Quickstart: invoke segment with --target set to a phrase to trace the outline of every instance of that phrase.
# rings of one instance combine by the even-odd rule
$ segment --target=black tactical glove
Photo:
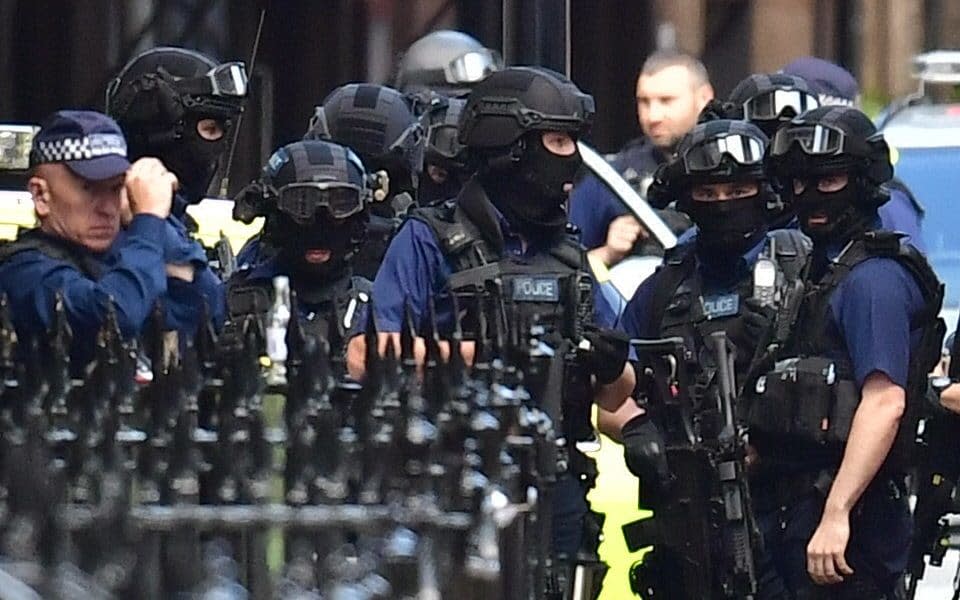
[[[625,461],[628,468],[641,481],[640,498],[641,506],[653,509],[664,504],[668,499],[673,480],[666,458],[665,442],[660,432],[647,413],[629,420],[621,429]]]
[[[742,318],[746,332],[750,339],[758,343],[765,343],[769,335],[770,329],[773,325],[776,316],[776,312],[773,307],[761,305],[758,299],[754,298],[747,298],[743,303],[742,314]]]
[[[591,347],[586,354],[586,364],[595,377],[599,384],[608,385],[617,380],[622,373],[629,354],[629,337],[624,333],[618,330],[588,326],[584,334]]]

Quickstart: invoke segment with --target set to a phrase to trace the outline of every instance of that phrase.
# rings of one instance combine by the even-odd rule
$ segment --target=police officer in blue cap
[[[62,306],[73,334],[71,358],[76,369],[92,358],[94,341],[113,301],[122,335],[129,338],[139,334],[156,301],[168,292],[163,243],[167,218],[179,180],[155,158],[142,158],[130,166],[123,134],[115,121],[100,113],[84,111],[59,111],[46,119],[33,142],[30,158],[31,175],[28,184],[39,226],[22,232],[15,241],[0,249],[0,288],[8,296],[16,328],[22,339],[43,335],[54,322],[56,297],[62,294]],[[130,216],[125,232],[120,231],[125,212]],[[189,307],[171,306],[172,311]]]
[[[330,342],[333,353],[342,358],[349,339],[360,332],[366,318],[366,308],[372,286],[369,280],[354,275],[353,262],[365,238],[371,194],[362,162],[350,149],[330,142],[306,140],[281,147],[268,160],[259,179],[244,189],[236,199],[234,217],[247,223],[259,216],[265,217],[264,229],[257,237],[256,251],[227,282],[227,301],[231,320],[235,321],[249,313],[265,318],[273,302],[273,279],[280,275],[287,276],[297,299],[297,307],[308,328]]]
[[[570,352],[578,357],[563,368],[562,421],[554,426],[565,439],[576,471],[559,474],[553,507],[553,548],[555,555],[574,561],[583,544],[596,546],[596,539],[585,540],[585,520],[588,509],[579,478],[590,479],[585,460],[580,460],[574,443],[590,439],[589,408],[593,400],[614,409],[628,395],[633,383],[632,369],[626,364],[627,343],[620,335],[594,327],[594,301],[600,301],[584,252],[566,221],[565,197],[581,161],[575,141],[587,129],[593,114],[593,100],[563,76],[542,68],[513,67],[491,74],[470,93],[461,121],[460,140],[478,159],[479,169],[456,198],[435,208],[419,209],[392,241],[374,283],[374,312],[381,339],[398,338],[408,304],[419,331],[429,331],[428,307],[434,298],[441,332],[449,336],[454,325],[452,296],[457,295],[468,340],[477,338],[478,294],[499,305],[493,313],[505,315],[511,336],[525,340],[531,324],[540,323],[560,352]],[[592,350],[582,349],[578,332],[585,332]],[[523,353],[522,347],[505,350]]]
[[[778,131],[770,144],[770,164],[797,211],[800,227],[814,241],[804,295],[790,336],[770,356],[763,374],[746,386],[746,417],[757,456],[750,487],[766,553],[759,562],[760,598],[892,598],[906,563],[912,529],[903,478],[916,434],[918,413],[926,390],[927,373],[939,360],[943,329],[938,316],[943,288],[922,256],[898,234],[880,229],[879,207],[886,201],[885,183],[893,176],[887,145],[867,116],[852,107],[826,106],[803,114]]]
[[[225,152],[231,129],[242,108],[247,92],[247,77],[243,63],[235,62],[220,64],[202,53],[180,47],[157,47],[138,54],[129,61],[109,84],[106,93],[107,112],[118,121],[129,143],[131,157],[153,156],[159,158],[179,178],[180,186],[174,199],[164,238],[164,252],[170,275],[169,288],[178,305],[195,307],[182,318],[198,325],[203,305],[216,326],[223,322],[224,315],[223,289],[219,279],[210,268],[206,249],[190,236],[199,228],[185,209],[203,199],[218,168],[221,155]]]

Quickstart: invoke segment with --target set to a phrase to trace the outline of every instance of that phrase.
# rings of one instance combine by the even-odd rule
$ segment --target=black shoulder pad
[[[445,255],[453,255],[470,246],[481,238],[474,228],[468,226],[465,219],[456,219],[456,203],[452,200],[438,206],[415,209],[409,216],[428,225],[433,232],[440,245],[441,249]]]
[[[372,294],[373,286],[373,282],[364,277],[358,276],[352,276],[350,282],[351,288],[351,292],[356,293],[354,294],[364,293],[368,295]]]
[[[665,250],[664,259],[661,266],[672,265],[678,265],[682,264],[693,257],[695,244],[692,242],[681,244]]]
[[[900,254],[902,245],[901,242],[905,235],[897,232],[882,230],[867,231],[863,236],[864,246],[872,255],[885,256],[896,256]]]
[[[583,270],[586,263],[585,252],[576,235],[564,235],[553,247],[550,252],[551,255],[569,267],[579,270]]]

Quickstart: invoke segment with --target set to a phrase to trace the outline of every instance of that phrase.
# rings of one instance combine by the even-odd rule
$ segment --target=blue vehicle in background
[[[960,191],[960,81],[960,51],[936,51],[917,56],[913,63],[914,76],[921,82],[918,92],[893,105],[879,117],[878,124],[891,148],[896,176],[906,184],[925,209],[922,227],[922,234],[928,258],[946,287],[943,315],[949,330],[955,329],[960,312],[960,214],[956,204]]]

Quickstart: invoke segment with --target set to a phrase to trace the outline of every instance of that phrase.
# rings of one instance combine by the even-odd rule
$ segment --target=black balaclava
[[[417,202],[422,206],[428,206],[438,204],[455,197],[460,192],[469,176],[469,174],[440,165],[433,165],[429,163],[419,178],[419,188],[417,194]],[[428,171],[431,166],[441,169],[445,172],[446,178],[440,182],[435,181]]]
[[[862,195],[871,193],[862,183],[859,177],[851,174],[849,181],[843,189],[833,192],[824,193],[817,189],[817,175],[807,180],[807,186],[801,194],[793,196],[801,230],[815,242],[829,242],[849,239],[869,229],[877,218],[876,208],[867,209],[858,207]],[[811,225],[808,220],[816,213],[822,213],[826,218],[826,223]]]
[[[520,158],[503,169],[494,168],[487,170],[484,178],[485,184],[496,188],[498,193],[492,194],[492,201],[511,223],[523,230],[544,234],[557,231],[563,228],[567,222],[567,214],[565,206],[567,195],[563,188],[566,183],[572,183],[582,163],[579,149],[569,156],[560,156],[549,151],[543,144],[541,132],[533,132],[522,137]]]
[[[706,253],[727,255],[741,255],[757,243],[758,235],[766,231],[766,213],[763,199],[759,197],[762,193],[751,197],[712,202],[690,201],[689,215],[698,228],[697,242]]]
[[[322,210],[323,216],[318,216],[312,226],[299,225],[284,215],[271,215],[271,222],[268,228],[269,243],[277,249],[277,258],[282,268],[289,273],[291,277],[303,282],[303,287],[312,287],[323,286],[350,274],[350,266],[352,259],[357,252],[366,227],[367,213],[362,213],[342,220],[330,218],[326,211]],[[329,250],[332,256],[323,264],[312,264],[304,258],[310,250]]]
[[[179,179],[179,189],[188,203],[196,203],[203,199],[219,166],[219,161],[227,146],[231,123],[219,117],[206,117],[201,115],[187,114],[184,118],[182,139],[154,150],[155,154]],[[197,130],[198,122],[206,118],[216,119],[225,132],[219,140],[207,140],[200,136]]]

